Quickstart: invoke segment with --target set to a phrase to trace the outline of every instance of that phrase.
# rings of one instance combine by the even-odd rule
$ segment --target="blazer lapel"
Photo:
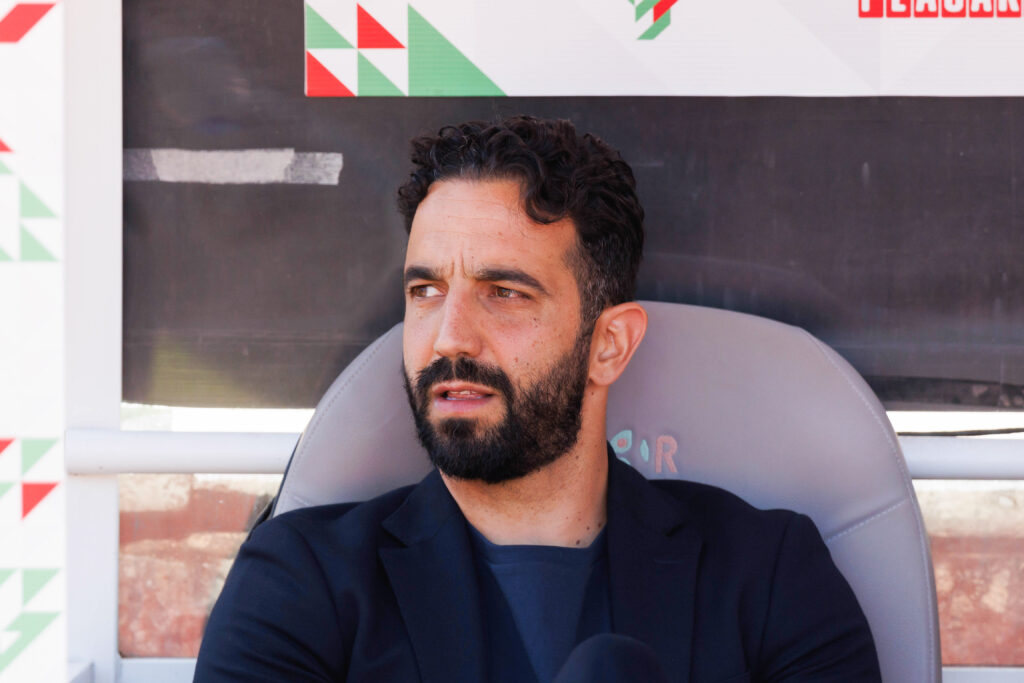
[[[689,680],[697,567],[702,543],[698,534],[686,528],[685,505],[651,484],[638,473],[610,453],[608,500],[608,543],[612,620],[614,632],[633,637],[648,644],[654,649],[669,680],[684,682]]]
[[[395,548],[380,548],[379,555],[392,585],[408,632],[424,683],[449,683],[453,681],[481,681],[485,679],[483,633],[478,581],[473,561],[473,553],[465,521],[436,470],[414,490],[404,504],[383,522],[383,526],[406,546]]]

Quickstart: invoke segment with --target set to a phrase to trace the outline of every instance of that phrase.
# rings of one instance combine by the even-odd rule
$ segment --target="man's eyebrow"
[[[513,268],[483,268],[474,274],[475,278],[479,280],[491,282],[499,281],[506,282],[519,283],[532,288],[544,295],[548,297],[548,292],[544,286],[535,278],[522,270]]]
[[[474,279],[487,282],[501,282],[518,283],[530,287],[545,296],[550,296],[547,290],[535,277],[517,268],[485,267],[480,269],[473,274]],[[407,288],[410,283],[417,280],[438,281],[444,279],[440,271],[429,266],[411,265],[404,270],[404,284]]]
[[[421,280],[436,281],[441,279],[439,272],[436,270],[426,266],[413,265],[406,268],[404,274],[404,285],[407,287],[409,283],[415,280]]]

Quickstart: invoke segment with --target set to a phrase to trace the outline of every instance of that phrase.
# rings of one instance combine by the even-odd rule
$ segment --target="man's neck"
[[[607,516],[606,507],[608,468],[606,445],[603,438],[586,438],[582,432],[576,445],[562,457],[539,470],[516,480],[495,484],[451,478],[442,474],[443,480],[469,523],[493,543],[501,545],[546,545],[570,547],[584,547],[589,545],[604,527]]]

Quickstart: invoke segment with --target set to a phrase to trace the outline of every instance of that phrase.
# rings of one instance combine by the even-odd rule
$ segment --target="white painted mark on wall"
[[[209,150],[158,149],[125,149],[123,160],[123,180],[128,181],[154,181],[179,183],[186,182],[212,184],[292,184],[337,185],[343,164],[342,153],[297,152],[293,149]]]

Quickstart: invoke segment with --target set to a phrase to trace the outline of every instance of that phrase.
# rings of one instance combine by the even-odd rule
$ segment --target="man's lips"
[[[454,382],[443,382],[434,386],[431,392],[432,396],[436,399],[455,400],[473,400],[488,397],[494,395],[495,391],[487,387],[481,385],[464,382],[452,381]]]
[[[474,410],[489,402],[495,397],[495,390],[479,385],[462,382],[444,382],[434,386],[431,392],[432,402],[435,408],[445,413],[456,412],[462,412]]]

